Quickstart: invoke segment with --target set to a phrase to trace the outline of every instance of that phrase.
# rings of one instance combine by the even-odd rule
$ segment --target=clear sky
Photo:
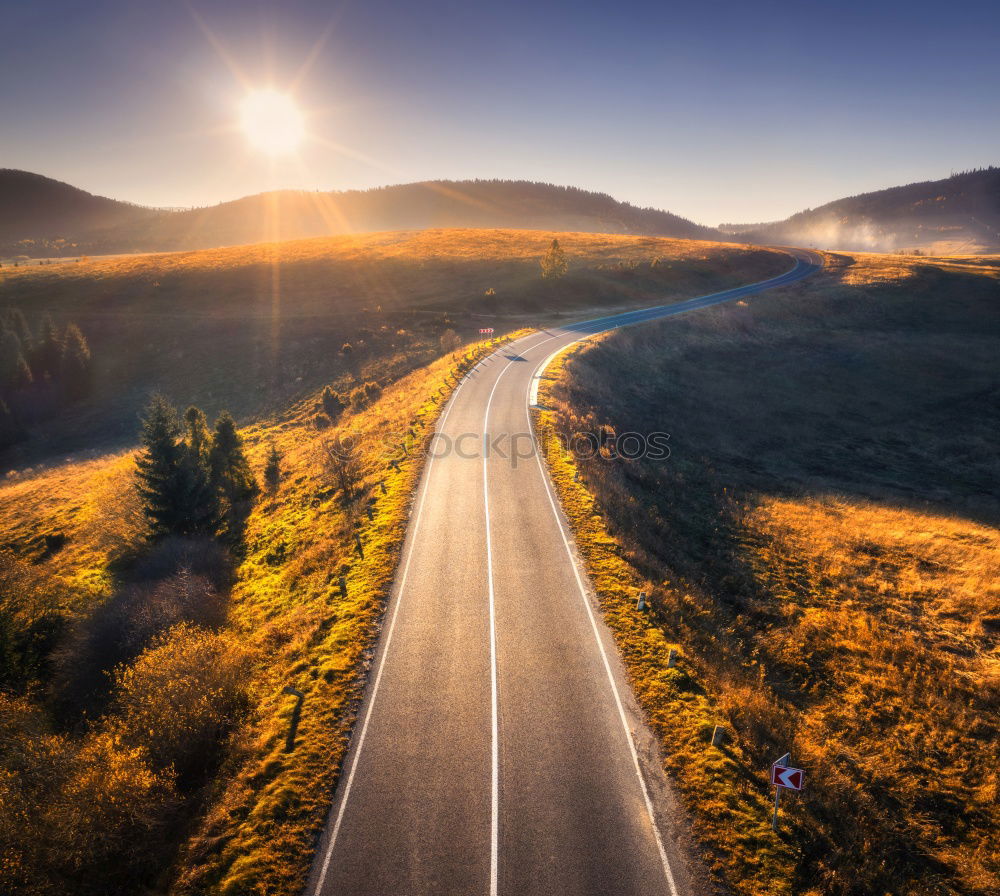
[[[473,0],[224,2],[220,0],[0,0],[0,166],[35,171],[105,195],[151,205],[205,205],[275,187],[343,189],[436,178],[495,177],[540,180],[598,190],[637,204],[663,208],[707,224],[778,219],[837,197],[1000,162],[1000,4],[995,0],[818,3],[813,0],[719,0],[715,2],[483,3]],[[275,160],[253,149],[233,124],[247,87],[269,85],[293,91],[307,114],[308,137],[297,154]]]

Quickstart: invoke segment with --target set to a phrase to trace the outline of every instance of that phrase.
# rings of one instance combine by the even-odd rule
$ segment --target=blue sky
[[[0,166],[36,171],[102,194],[153,205],[209,204],[275,187],[343,189],[434,178],[500,177],[540,180],[598,190],[637,204],[664,208],[706,224],[776,219],[841,196],[1000,162],[1000,5],[995,2],[814,2],[618,3],[426,2],[224,2],[0,0]],[[275,161],[256,152],[233,125],[246,85],[291,88],[307,113],[310,136],[296,156]]]

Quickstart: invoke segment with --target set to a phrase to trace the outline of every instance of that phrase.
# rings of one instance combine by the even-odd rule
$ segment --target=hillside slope
[[[60,249],[59,240],[72,241],[86,234],[114,228],[125,228],[159,218],[162,212],[94,195],[67,184],[33,173],[10,169],[0,169],[0,254],[12,253],[17,249],[29,255],[42,248]]]
[[[723,232],[757,243],[807,245],[821,248],[887,252],[918,249],[939,253],[971,253],[997,251],[1000,247],[1000,168],[991,167],[955,175],[943,180],[915,183],[837,200],[814,209],[807,209],[783,221],[764,224],[719,225]]]
[[[442,332],[454,328],[463,339],[473,339],[482,326],[534,325],[561,313],[583,313],[583,309],[638,306],[765,278],[788,267],[784,254],[736,246],[645,237],[558,234],[569,261],[569,272],[558,281],[542,279],[539,263],[555,234],[520,230],[432,230],[333,237],[191,252],[0,269],[0,308],[21,308],[33,333],[48,313],[59,328],[78,323],[94,354],[94,392],[62,418],[32,428],[32,436],[4,458],[15,465],[85,448],[117,446],[134,434],[136,415],[154,389],[182,402],[197,401],[211,414],[226,408],[241,417],[278,405],[344,371],[355,371],[407,344],[406,365],[421,365],[438,353]],[[383,360],[378,377],[396,378],[406,372]]]
[[[541,396],[554,444],[549,453],[559,493],[632,677],[637,696],[663,741],[665,761],[686,798],[719,876],[740,896],[984,896],[1000,892],[1000,864],[994,846],[1000,816],[997,708],[1000,704],[1000,500],[994,435],[1000,420],[996,300],[1000,259],[965,260],[829,255],[826,270],[788,289],[659,324],[619,331],[569,359]],[[783,795],[781,831],[771,831],[770,763],[787,751],[807,775],[803,793]],[[625,433],[669,432],[670,457],[625,455]],[[588,444],[572,432],[602,434],[604,452],[572,455],[559,446]],[[722,750],[709,745],[715,723],[728,731]],[[637,614],[635,593],[646,590],[652,610]],[[614,454],[615,433],[623,434],[622,454]],[[670,668],[670,646],[682,657]]]
[[[0,172],[0,256],[42,256],[185,250],[362,232],[435,228],[509,228],[646,235],[698,239],[719,239],[718,232],[664,211],[636,208],[604,194],[534,182],[489,180],[463,181],[432,181],[345,192],[273,191],[209,207],[180,211],[150,210],[97,197],[37,175],[8,170]]]

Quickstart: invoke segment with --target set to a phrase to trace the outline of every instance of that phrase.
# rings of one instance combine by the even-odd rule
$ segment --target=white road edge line
[[[611,666],[583,580],[577,559],[574,553],[554,495],[554,488],[541,458],[541,451],[531,414],[532,406],[538,404],[538,390],[541,378],[545,370],[557,356],[573,346],[601,333],[621,328],[613,325],[604,331],[585,334],[563,346],[549,356],[537,367],[526,395],[525,407],[528,425],[535,445],[535,455],[540,475],[570,563],[581,598],[584,604],[616,704],[652,828],[671,896],[678,896],[676,885],[656,819],[655,812],[646,782],[642,772],[637,750]],[[795,263],[790,270],[775,278],[771,288],[786,284],[785,278],[797,271],[800,265],[800,259],[794,255]],[[654,317],[636,322],[647,322],[672,316],[667,312],[662,318]],[[757,286],[770,282],[766,280],[750,286]],[[696,306],[684,310],[698,310]]]
[[[554,498],[548,475],[541,461],[541,451],[531,416],[531,404],[526,399],[525,406],[528,425],[534,439],[536,460],[541,478],[569,560],[603,663],[618,711],[620,721],[626,737],[635,771],[640,787],[671,896],[678,896],[676,885],[657,822],[653,805],[641,767],[634,740],[610,663],[582,577],[564,525]],[[564,350],[582,340],[577,340],[560,350]],[[530,399],[530,392],[525,398]],[[557,351],[552,357],[561,353]]]
[[[498,896],[499,886],[499,728],[498,675],[496,637],[495,595],[492,556],[488,477],[488,421],[494,395],[501,380],[510,367],[509,363],[497,376],[488,398],[483,419],[483,488],[485,519],[485,535],[487,554],[488,594],[490,642],[491,690],[491,843],[490,876],[490,896]],[[534,348],[557,337],[549,336],[530,348]]]
[[[431,454],[423,475],[423,483],[411,540],[385,640],[368,704],[346,781],[343,794],[313,896],[320,896],[329,868],[333,852],[348,802],[360,756],[362,752],[398,616],[402,603],[410,565],[415,547],[421,518],[435,456]],[[467,373],[452,393],[447,406],[435,429],[439,431],[444,425],[462,388],[470,380]],[[501,346],[495,353],[503,350],[507,346]]]
[[[335,821],[313,896],[320,896],[329,868],[371,719],[403,597],[434,461],[432,454],[423,473],[423,483],[411,540],[371,693]],[[493,739],[492,752],[491,869],[491,896],[498,895],[499,798],[498,713],[493,586],[487,482],[486,477],[486,459],[484,450],[484,498],[486,513],[487,554],[489,566],[488,575],[490,595],[491,659]],[[672,894],[678,896],[653,812],[653,808],[638,761],[638,757],[617,688],[575,560],[553,498],[551,488],[537,452],[536,438],[536,460],[579,587],[602,655],[626,734]],[[452,394],[435,430],[440,431],[447,419],[459,393],[483,359],[466,373]],[[551,355],[535,373],[538,377],[554,357],[571,345],[597,334],[586,334]],[[484,435],[494,392],[508,365],[499,375],[489,396],[484,421]],[[535,348],[564,334],[560,333],[542,340],[529,348]],[[530,405],[526,400],[529,428],[535,434],[530,415]],[[510,344],[500,347],[487,358],[507,348]]]

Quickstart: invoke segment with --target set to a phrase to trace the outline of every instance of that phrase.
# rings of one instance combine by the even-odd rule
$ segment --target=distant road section
[[[616,651],[580,565],[544,465],[531,448],[529,406],[543,368],[561,349],[592,334],[688,312],[787,285],[816,271],[822,261],[814,252],[787,250],[796,264],[783,276],[721,293],[534,333],[496,351],[465,377],[443,412],[418,492],[373,670],[327,827],[319,845],[307,891],[310,896],[553,896],[693,895],[701,891],[699,871],[686,850],[674,800],[662,770],[657,743],[638,710]]]

